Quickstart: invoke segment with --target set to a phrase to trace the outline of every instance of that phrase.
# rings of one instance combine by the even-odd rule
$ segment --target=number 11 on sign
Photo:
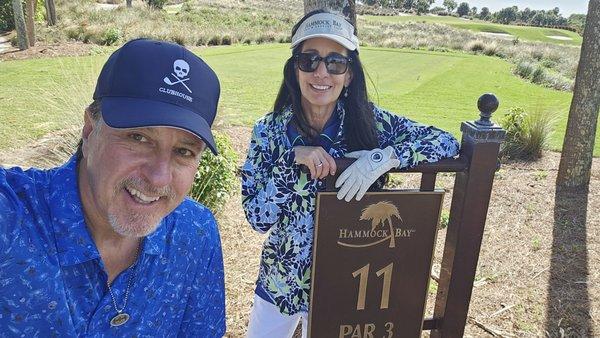
[[[370,264],[368,264],[353,272],[352,275],[355,278],[360,275],[359,282],[359,288],[358,293],[356,310],[365,310],[366,297],[368,282],[368,277],[370,268]],[[387,309],[389,305],[389,301],[391,284],[393,269],[393,263],[390,264],[381,269],[376,272],[376,277],[381,277],[383,274],[383,285],[381,298],[380,305],[380,309]]]

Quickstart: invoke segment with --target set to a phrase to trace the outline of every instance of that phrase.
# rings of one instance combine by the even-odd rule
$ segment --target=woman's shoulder
[[[271,126],[284,123],[286,122],[287,116],[290,113],[286,110],[282,111],[272,111],[266,114],[260,118],[255,122],[255,127],[260,126]]]
[[[373,103],[370,103],[370,105],[376,120],[378,123],[382,123],[386,122],[389,123],[393,120],[402,119],[404,119],[404,117],[388,110],[378,106]]]

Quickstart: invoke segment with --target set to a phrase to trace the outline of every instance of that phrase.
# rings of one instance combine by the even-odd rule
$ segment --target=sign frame
[[[334,202],[336,192],[317,192],[313,247],[313,264],[311,274],[311,284],[310,305],[308,317],[308,337],[318,338],[323,337],[324,330],[320,321],[314,317],[316,311],[321,318],[327,312],[327,337],[414,337],[416,332],[418,336],[422,330],[431,270],[445,191],[441,188],[430,191],[421,191],[417,189],[404,189],[400,190],[387,190],[376,192],[368,192],[361,201]],[[411,196],[419,196],[419,199],[429,198],[431,204],[428,208],[429,216],[423,217],[428,223],[421,228],[422,235],[415,236],[411,239],[401,238],[411,236],[411,230],[393,226],[389,219],[389,232],[396,235],[379,238],[366,244],[352,244],[338,239],[337,243],[340,247],[363,248],[361,252],[368,252],[372,258],[390,259],[394,261],[385,267],[379,263],[371,265],[370,263],[355,271],[350,270],[349,282],[358,285],[359,293],[352,297],[356,302],[356,316],[346,324],[339,324],[339,330],[334,335],[332,327],[336,311],[331,311],[331,299],[327,299],[328,304],[315,303],[315,293],[319,299],[327,298],[317,283],[316,274],[325,258],[320,259],[316,254],[324,255],[319,249],[319,245],[331,245],[331,233],[325,235],[321,233],[320,223],[323,217],[321,205],[327,198],[331,202],[349,208],[362,205],[367,207],[362,210],[361,221],[372,220],[363,217],[368,209],[384,202],[368,203],[375,200],[405,199]],[[414,314],[408,317],[410,329],[399,331],[404,325],[398,325],[400,314],[410,312],[407,305],[399,304],[398,289],[415,283],[419,285],[411,303]],[[420,250],[417,255],[424,256],[425,260],[415,264],[414,271],[421,275],[416,278],[398,275],[398,270],[404,272],[411,271],[411,263],[407,263],[406,254],[400,250]],[[385,221],[381,221],[381,227],[376,226],[374,218],[371,234],[389,234],[382,230]],[[376,320],[365,322],[365,317],[381,320],[384,317],[394,319],[384,324],[375,324]],[[418,210],[409,209],[408,213],[411,221],[417,219]],[[351,233],[344,229],[334,226],[338,230],[340,238]],[[349,308],[347,299],[344,304],[344,315],[348,319]],[[330,253],[329,257],[335,257],[335,250],[329,246]],[[403,221],[396,207],[396,220]],[[315,310],[316,307],[326,307],[329,311]],[[380,308],[373,310],[373,304],[379,302]],[[401,243],[397,248],[394,242],[394,238]],[[422,241],[425,245],[420,249],[416,248]],[[348,253],[348,248],[338,248],[344,252]],[[378,286],[369,288],[377,280]],[[389,245],[379,243],[386,242],[389,237]],[[385,255],[373,255],[379,251]],[[401,291],[402,295],[413,291]],[[385,247],[394,248],[392,253]],[[390,302],[390,287],[393,295]],[[373,217],[373,208],[369,213]],[[356,209],[349,213],[356,214]],[[413,241],[406,246],[408,240]],[[375,294],[379,295],[375,301]],[[319,321],[315,326],[315,320]]]

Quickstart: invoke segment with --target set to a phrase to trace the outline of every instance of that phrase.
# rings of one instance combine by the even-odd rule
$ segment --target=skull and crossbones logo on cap
[[[167,85],[172,86],[181,83],[191,94],[192,92],[191,90],[184,82],[190,79],[188,76],[190,69],[189,64],[183,60],[179,59],[174,61],[173,66],[173,73],[169,74],[174,77],[175,81],[171,81],[170,77],[166,76],[163,80]]]

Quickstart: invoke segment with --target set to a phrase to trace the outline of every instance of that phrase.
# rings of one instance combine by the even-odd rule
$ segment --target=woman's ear
[[[349,86],[353,78],[353,74],[350,68],[349,67],[345,75],[345,77],[344,86],[347,87]]]

